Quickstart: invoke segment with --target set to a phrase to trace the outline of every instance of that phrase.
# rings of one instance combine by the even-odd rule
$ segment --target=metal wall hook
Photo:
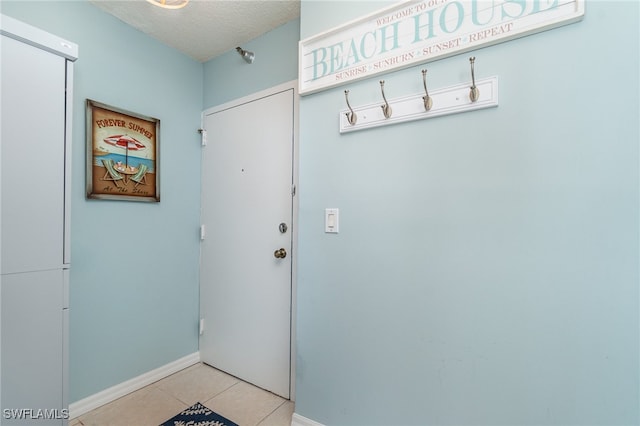
[[[427,88],[426,79],[427,70],[423,68],[422,72],[424,89],[426,94],[422,99],[423,99],[424,107],[426,111],[428,111],[432,108],[433,104],[433,100],[429,95]]]
[[[345,113],[345,114],[350,125],[355,125],[357,121],[357,115],[350,105],[348,97],[349,90],[345,90],[344,92],[347,105],[350,111],[351,112]]]
[[[390,118],[392,114],[392,109],[387,100],[384,91],[384,85],[385,81],[380,79],[380,83],[382,95],[386,105],[382,105],[381,107],[383,111],[385,118]]]
[[[471,57],[469,58],[471,67],[472,85],[470,88],[470,93],[469,97],[472,102],[476,102],[479,98],[479,91],[475,83],[474,67],[475,57]]]

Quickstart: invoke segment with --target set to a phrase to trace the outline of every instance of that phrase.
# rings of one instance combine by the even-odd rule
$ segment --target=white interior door
[[[200,288],[201,317],[204,321],[204,330],[200,338],[200,355],[203,362],[286,398],[290,397],[291,348],[292,236],[293,194],[294,92],[290,89],[204,115],[204,127],[207,132],[207,144],[203,149],[202,178],[202,223],[205,227],[205,236],[201,246]]]

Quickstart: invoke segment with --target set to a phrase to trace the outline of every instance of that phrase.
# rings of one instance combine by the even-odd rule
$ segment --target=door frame
[[[290,314],[290,400],[295,401],[296,346],[295,341],[296,336],[297,288],[297,246],[299,207],[298,197],[299,177],[298,171],[299,159],[299,103],[298,80],[292,80],[216,106],[205,109],[201,115],[201,129],[204,128],[205,116],[243,105],[270,96],[291,90],[293,91],[293,144],[292,175],[295,194],[292,198],[292,220],[290,228],[291,234],[291,289]],[[199,277],[199,288],[201,283]]]

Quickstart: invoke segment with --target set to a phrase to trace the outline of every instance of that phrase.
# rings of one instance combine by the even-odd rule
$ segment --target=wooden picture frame
[[[91,199],[156,202],[160,202],[159,169],[159,148],[160,120],[87,99],[86,104],[86,137],[87,141],[86,196]]]

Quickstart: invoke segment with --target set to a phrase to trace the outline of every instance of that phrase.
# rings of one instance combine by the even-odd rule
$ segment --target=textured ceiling
[[[185,7],[175,10],[162,9],[143,0],[91,0],[93,4],[131,26],[149,35],[199,61],[204,62],[210,59],[247,42],[291,20],[300,17],[300,0],[191,0]]]

